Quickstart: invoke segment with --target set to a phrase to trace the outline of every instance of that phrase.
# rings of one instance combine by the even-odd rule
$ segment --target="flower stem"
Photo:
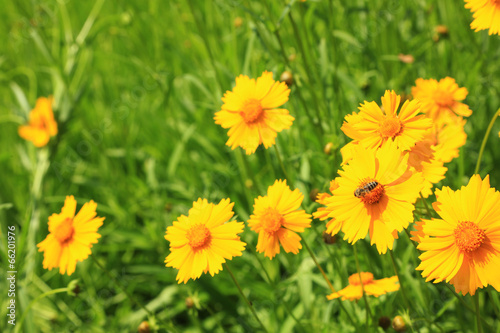
[[[252,313],[260,325],[264,332],[268,332],[264,325],[263,324],[260,320],[252,304],[245,295],[241,287],[237,281],[233,273],[230,269],[226,262],[224,264],[225,270],[229,273],[239,292],[242,297],[250,309]]]
[[[20,319],[17,324],[14,332],[17,333],[21,328],[23,322],[27,314],[33,305],[38,301],[48,296],[59,293],[66,292],[68,291],[68,287],[64,287],[66,288],[60,288],[51,290],[40,295],[31,301],[28,306],[24,311]]]
[[[282,160],[278,149],[276,144],[275,143],[274,147],[276,154],[278,160],[282,170],[283,174],[287,181],[289,186],[292,186],[292,183],[290,178],[287,173]]]
[[[480,310],[479,305],[479,293],[476,293],[473,297],[474,301],[476,316],[477,327],[477,331],[478,333],[482,333],[483,332],[481,322]]]
[[[396,274],[397,275],[400,287],[400,289],[402,292],[403,297],[405,304],[408,309],[410,309],[410,304],[406,294],[404,286],[402,283],[402,281],[393,255],[393,251],[391,250],[389,250],[389,251],[391,258],[392,263]]]
[[[423,196],[421,192],[420,193],[420,197],[423,203],[428,215],[429,219],[432,218],[432,213],[427,203],[425,198]]]
[[[495,113],[492,118],[486,132],[481,145],[475,169],[474,174],[478,174],[483,153],[490,133],[492,129],[494,123],[496,119],[500,114],[500,107]]]
[[[362,279],[360,267],[358,257],[357,249],[356,245],[353,245],[355,258],[356,266],[359,277],[360,283],[362,290],[362,294],[366,309],[366,323],[367,327],[371,326],[369,325],[370,319],[373,324],[373,319],[369,304],[365,293],[364,285]]]
[[[90,255],[96,265],[112,280],[116,287],[118,287],[127,297],[132,303],[141,308],[150,316],[155,318],[161,322],[165,327],[168,330],[174,332],[178,332],[173,325],[166,322],[161,319],[157,318],[153,312],[148,309],[134,298],[132,296],[121,284],[115,277],[111,275],[109,271],[93,256],[95,255]]]

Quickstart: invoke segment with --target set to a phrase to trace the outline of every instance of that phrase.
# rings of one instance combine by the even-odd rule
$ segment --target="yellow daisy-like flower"
[[[326,207],[320,207],[313,213],[313,217],[322,221],[331,218],[331,220],[327,222],[326,227],[326,233],[327,233],[333,236],[339,232],[342,226],[342,222],[332,217],[331,216],[331,208],[329,205],[332,199],[332,195],[325,193],[319,193],[317,197],[317,202],[325,206]],[[332,194],[339,186],[335,179],[330,182],[329,190]]]
[[[328,207],[331,212],[328,216],[342,222],[342,230],[345,234],[344,238],[353,243],[363,238],[369,233],[372,245],[376,244],[379,253],[385,253],[388,249],[392,249],[394,239],[397,238],[397,233],[407,227],[413,219],[414,204],[422,188],[423,180],[420,174],[411,170],[408,164],[408,154],[403,153],[394,143],[389,142],[377,150],[359,147],[351,161],[338,172],[340,176],[336,180],[339,187],[333,191],[333,195],[329,200]]]
[[[347,300],[352,301],[361,299],[363,295],[363,288],[366,295],[378,297],[387,293],[399,290],[399,282],[397,276],[395,276],[378,280],[374,280],[373,274],[369,272],[354,273],[348,278],[349,282],[348,286],[341,290],[333,293],[327,296],[328,301],[334,299],[341,297],[342,300]]]
[[[459,148],[466,144],[467,135],[464,130],[466,122],[462,117],[457,117],[444,124],[434,127],[431,136],[431,140],[433,143],[433,148],[435,151],[434,157],[438,160],[447,163],[459,156]]]
[[[394,141],[400,149],[407,150],[423,138],[426,131],[432,126],[432,122],[422,115],[418,116],[420,109],[418,101],[405,101],[399,112],[397,112],[402,98],[394,92],[387,90],[382,98],[382,109],[374,102],[366,102],[359,107],[360,111],[358,115],[349,115],[341,128],[345,134],[355,140],[359,140],[360,144],[367,148],[378,148],[388,141]]]
[[[43,241],[38,244],[39,252],[44,252],[43,268],[50,270],[55,267],[59,267],[60,274],[66,274],[71,275],[75,270],[77,261],[84,261],[91,253],[92,244],[96,244],[101,236],[97,231],[99,227],[103,224],[105,217],[96,217],[96,210],[97,204],[93,201],[84,204],[80,211],[75,216],[76,208],[76,201],[73,196],[67,196],[63,207],[60,214],[52,214],[49,218],[48,225],[50,234]]]
[[[294,119],[286,109],[275,109],[288,101],[290,90],[284,82],[277,82],[273,80],[271,72],[266,71],[257,80],[248,78],[248,76],[242,75],[236,78],[236,85],[232,91],[227,91],[222,99],[224,103],[221,110],[214,115],[215,123],[220,125],[224,128],[231,128],[228,132],[229,140],[225,143],[233,149],[239,146],[246,150],[246,154],[250,154],[254,153],[259,145],[263,144],[266,149],[273,145],[278,132],[289,128],[292,124]]]
[[[49,141],[50,137],[55,136],[58,132],[57,124],[54,118],[52,107],[53,98],[40,97],[37,100],[35,108],[29,113],[29,124],[27,125],[20,126],[18,130],[19,135],[24,139],[32,142],[37,147],[44,147]]]
[[[434,79],[425,80],[421,78],[416,80],[416,86],[412,88],[412,96],[421,102],[421,110],[438,125],[444,122],[448,122],[457,116],[469,116],[473,113],[466,104],[460,102],[466,98],[468,91],[464,86],[460,88],[453,78],[446,77],[438,81]]]
[[[489,29],[489,35],[496,34],[500,34],[500,1],[496,0],[465,0],[465,8],[470,9],[473,14],[474,21],[470,24],[472,30],[473,28],[477,33],[477,31]]]
[[[491,285],[500,292],[500,226],[500,193],[490,186],[488,175],[482,181],[479,175],[474,175],[470,180],[468,185],[454,192],[448,187],[436,191],[437,201],[432,205],[442,219],[423,220],[422,231],[425,236],[419,238],[418,250],[425,251],[419,256],[421,263],[416,269],[422,271],[422,276],[426,278],[426,282],[434,279],[434,283],[445,281],[455,286],[457,292],[474,295],[477,288],[481,288]]]
[[[234,214],[232,210],[234,204],[228,199],[222,199],[218,205],[210,203],[205,199],[199,198],[188,212],[188,216],[182,215],[171,226],[167,227],[165,239],[170,242],[170,253],[165,260],[167,267],[173,267],[179,270],[175,280],[185,283],[190,279],[196,280],[203,273],[209,272],[212,277],[222,269],[222,264],[236,256],[241,256],[246,244],[240,240],[239,234],[244,230],[244,222],[227,222]]]
[[[301,238],[296,232],[301,232],[310,227],[311,219],[311,215],[307,214],[304,210],[297,210],[301,205],[303,199],[303,195],[297,188],[293,191],[287,186],[286,181],[280,180],[276,180],[274,184],[268,188],[267,196],[260,196],[255,199],[253,215],[250,216],[248,223],[252,230],[259,233],[257,251],[272,259],[276,254],[280,253],[280,244],[287,253],[291,252],[297,254],[302,247],[300,243]]]
[[[409,165],[422,174],[424,181],[422,190],[422,194],[426,199],[432,192],[431,190],[433,185],[445,178],[445,174],[448,169],[443,166],[443,162],[434,157],[434,150],[429,141],[420,141],[409,152],[409,157],[408,161]]]

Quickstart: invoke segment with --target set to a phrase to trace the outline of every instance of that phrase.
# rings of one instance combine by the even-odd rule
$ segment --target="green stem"
[[[480,310],[479,305],[479,293],[477,293],[473,296],[476,315],[477,331],[478,333],[482,333],[483,332],[481,322]]]
[[[33,305],[38,301],[48,296],[59,293],[65,292],[69,291],[67,287],[63,288],[60,288],[51,290],[40,295],[31,301],[28,306],[23,313],[20,319],[15,327],[15,333],[19,332],[20,329],[27,314]]]
[[[256,319],[260,325],[264,332],[268,332],[264,325],[263,324],[260,320],[252,304],[247,298],[243,292],[242,288],[241,287],[235,277],[233,273],[230,269],[226,262],[224,264],[225,270],[229,273],[239,292],[242,297]]]
[[[490,133],[492,129],[494,123],[496,119],[500,114],[500,107],[495,113],[491,120],[484,137],[481,145],[478,158],[475,169],[474,174],[478,174],[483,153]]]
[[[277,147],[277,144],[275,144],[274,147],[276,154],[278,160],[282,170],[283,174],[287,181],[289,186],[292,187],[292,183],[290,178],[287,173],[280,155],[279,151]]]
[[[368,328],[370,319],[373,324],[373,319],[371,311],[366,295],[364,287],[364,284],[362,279],[360,267],[358,258],[357,247],[356,245],[353,245],[356,265],[357,270],[359,277],[360,283],[362,290],[362,294],[366,309],[366,324]]]
[[[429,219],[432,218],[432,213],[427,203],[425,198],[423,196],[421,192],[420,193],[420,198],[421,198],[427,212]]]
[[[400,289],[402,292],[403,297],[405,304],[408,309],[410,309],[410,304],[405,291],[404,285],[402,284],[402,280],[398,271],[396,263],[393,255],[393,251],[391,250],[389,250],[390,255],[391,259],[396,275],[397,275],[400,287]]]
[[[150,316],[155,318],[161,322],[167,329],[173,332],[178,332],[173,325],[166,322],[161,319],[157,318],[153,312],[148,309],[134,298],[132,296],[121,284],[115,277],[111,275],[109,271],[96,259],[94,255],[90,255],[94,262],[108,277],[108,278],[112,280],[116,287],[120,289],[127,297],[132,303],[141,308]]]

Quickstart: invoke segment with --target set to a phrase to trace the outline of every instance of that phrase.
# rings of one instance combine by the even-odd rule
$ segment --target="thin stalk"
[[[370,319],[373,324],[373,319],[371,311],[366,295],[363,282],[362,279],[360,267],[358,257],[357,249],[356,245],[353,245],[356,265],[357,270],[359,277],[360,283],[362,290],[362,294],[366,309],[366,324],[368,328]]]
[[[283,174],[285,177],[287,181],[289,186],[292,186],[292,183],[290,178],[287,173],[280,155],[279,151],[277,147],[277,144],[275,144],[274,147],[276,154],[278,160],[282,170]]]
[[[482,333],[483,332],[481,322],[480,310],[479,305],[479,293],[477,293],[473,296],[476,315],[477,331],[478,333]]]
[[[242,297],[256,319],[260,325],[264,332],[268,332],[264,325],[263,324],[260,320],[252,304],[247,298],[243,292],[242,288],[241,287],[235,277],[233,273],[230,269],[226,262],[224,264],[225,270],[229,273],[239,292]]]
[[[20,319],[15,327],[15,333],[19,332],[26,316],[29,311],[34,304],[38,301],[48,296],[59,293],[66,292],[68,291],[68,287],[64,287],[66,288],[60,288],[51,290],[40,295],[31,301],[28,306],[23,313]]]
[[[96,259],[94,255],[90,255],[96,265],[112,280],[116,287],[118,287],[127,297],[132,303],[141,308],[150,316],[155,318],[161,322],[167,329],[172,331],[174,332],[178,332],[173,325],[166,322],[161,319],[156,317],[154,313],[148,309],[142,304],[140,303],[134,298],[132,296],[121,284],[115,277],[111,275],[107,269]]]
[[[492,129],[494,123],[496,119],[500,114],[500,107],[495,113],[491,120],[484,137],[481,145],[475,169],[474,174],[478,174],[483,153],[490,133]]]
[[[430,209],[426,201],[421,192],[420,193],[420,197],[422,200],[426,210],[430,220],[431,217],[432,219],[432,214]]]
[[[400,287],[400,289],[402,292],[403,297],[405,304],[408,309],[410,309],[410,304],[406,294],[404,286],[402,283],[402,281],[393,255],[393,251],[391,250],[389,250],[390,255],[391,259],[396,275],[397,275]]]

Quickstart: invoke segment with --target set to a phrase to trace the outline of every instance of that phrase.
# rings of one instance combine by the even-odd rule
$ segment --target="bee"
[[[358,198],[364,197],[364,196],[372,191],[375,187],[379,185],[380,184],[376,181],[372,181],[362,187],[358,187],[354,192],[354,196]]]

